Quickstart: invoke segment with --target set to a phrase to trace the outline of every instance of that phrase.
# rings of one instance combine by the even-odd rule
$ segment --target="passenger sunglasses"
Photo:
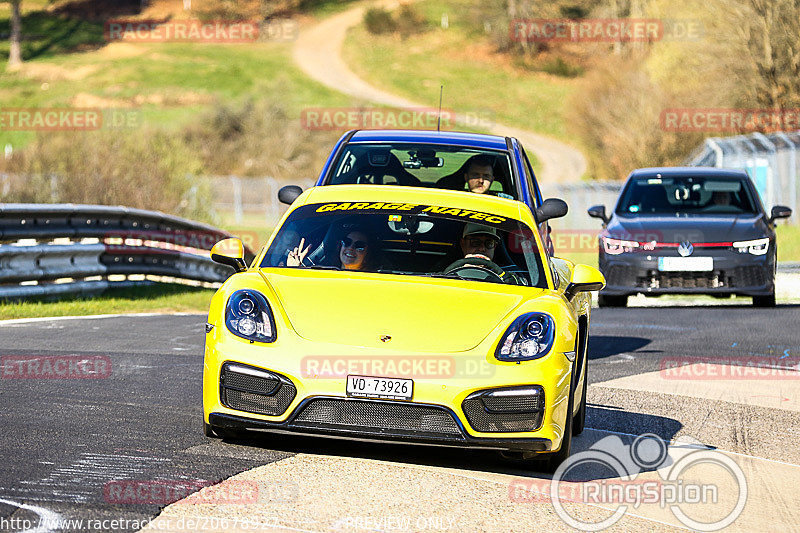
[[[469,243],[471,247],[476,247],[483,246],[487,249],[491,249],[495,248],[496,244],[495,240],[490,238],[484,239],[473,237],[469,239]]]
[[[345,237],[341,242],[342,247],[353,247],[356,251],[360,252],[364,252],[368,246],[367,242],[363,241],[354,241],[348,237]]]

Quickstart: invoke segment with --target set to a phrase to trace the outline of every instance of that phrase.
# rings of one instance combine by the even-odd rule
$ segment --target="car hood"
[[[293,328],[301,337],[314,342],[385,349],[443,353],[466,351],[475,347],[510,313],[524,300],[542,293],[542,289],[526,288],[526,296],[521,295],[519,287],[485,283],[363,273],[351,274],[338,271],[320,271],[296,269],[262,269],[262,276],[273,289]],[[387,335],[392,337],[388,343],[380,340]]]
[[[672,216],[660,217],[650,216],[644,217],[640,216],[633,218],[614,216],[606,229],[611,237],[644,242],[656,241],[662,243],[678,243],[686,241],[694,243],[731,242],[735,241],[761,238],[769,234],[768,229],[762,215],[715,215],[692,215],[678,217]]]

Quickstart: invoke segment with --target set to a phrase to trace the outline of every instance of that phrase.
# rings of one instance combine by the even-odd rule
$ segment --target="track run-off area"
[[[737,514],[726,530],[789,531],[800,523],[800,499],[794,489],[800,482],[800,376],[796,371],[800,348],[795,328],[800,319],[800,306],[780,305],[775,309],[729,306],[594,309],[590,331],[587,429],[572,442],[577,468],[559,482],[491,452],[260,434],[233,442],[202,436],[201,384],[205,315],[140,315],[0,322],[0,355],[4,356],[0,448],[5,465],[0,472],[0,527],[4,531],[219,531],[288,530],[317,531],[538,531],[563,530],[610,521],[610,530],[692,529],[691,520],[721,523],[731,513]],[[35,377],[18,375],[20,360],[93,362],[100,370],[91,378],[39,368]],[[696,503],[692,490],[703,492]]]

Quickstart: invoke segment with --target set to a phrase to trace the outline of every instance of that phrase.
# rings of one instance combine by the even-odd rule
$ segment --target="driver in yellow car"
[[[495,250],[500,240],[496,230],[490,227],[474,223],[466,223],[460,243],[465,258],[476,257],[492,260],[494,256]]]

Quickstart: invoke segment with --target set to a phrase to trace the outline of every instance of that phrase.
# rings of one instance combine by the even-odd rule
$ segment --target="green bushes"
[[[212,175],[269,176],[288,181],[316,176],[339,133],[305,130],[297,118],[289,117],[280,105],[249,97],[237,103],[217,103],[189,126],[177,132],[154,128],[40,133],[25,149],[16,152],[0,169],[11,177],[7,193],[1,199],[5,202],[67,202],[125,206],[162,211],[197,220],[215,222],[211,209],[212,197],[208,182],[194,177]]]
[[[373,34],[389,34],[398,33],[403,37],[422,32],[426,29],[426,21],[423,15],[416,10],[412,5],[407,4],[403,4],[396,12],[392,12],[381,7],[374,7],[370,8],[365,12],[363,20],[365,26],[368,31]]]
[[[199,162],[179,140],[163,131],[123,131],[102,130],[94,132],[63,132],[41,133],[21,152],[17,152],[8,165],[8,172],[23,177],[3,200],[10,202],[64,202],[115,205],[157,210],[202,220],[210,220],[210,214],[205,207],[209,198],[207,191],[190,177],[200,169]]]

